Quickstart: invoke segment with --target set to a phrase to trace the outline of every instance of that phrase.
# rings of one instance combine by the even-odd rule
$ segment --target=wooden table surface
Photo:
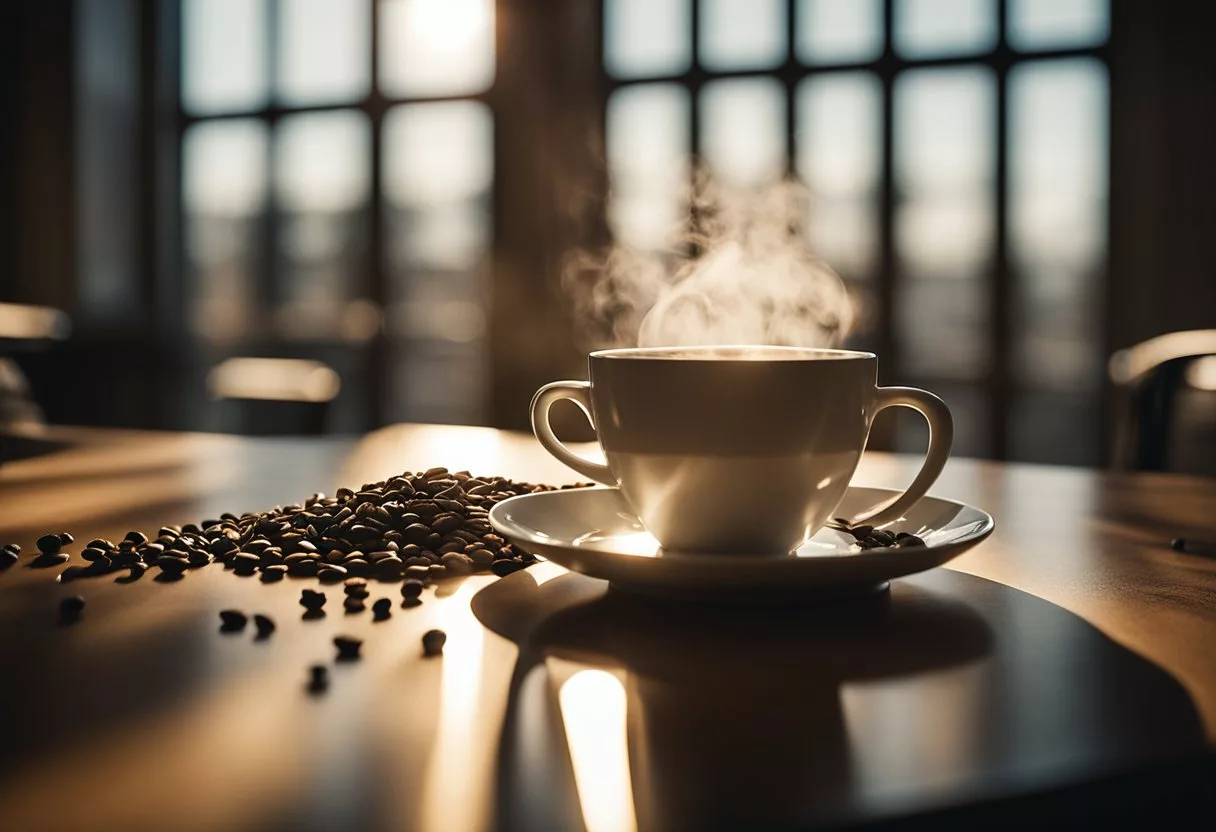
[[[1041,817],[1126,819],[1173,801],[1192,809],[1216,754],[1216,561],[1176,553],[1167,546],[1172,536],[1216,537],[1216,480],[961,461],[951,461],[933,493],[984,507],[998,522],[992,538],[942,569],[894,582],[889,596],[813,608],[731,609],[654,603],[606,591],[603,584],[543,563],[499,581],[489,574],[440,583],[415,609],[397,609],[386,623],[336,611],[317,621],[301,621],[298,595],[311,579],[262,584],[212,566],[173,584],[89,579],[59,586],[54,571],[15,567],[0,575],[0,830],[83,829],[639,829],[798,827],[837,823],[1019,825]],[[435,465],[557,484],[576,479],[526,436],[478,428],[395,426],[356,441],[246,439],[222,436],[52,429],[65,451],[0,465],[0,540],[27,548],[46,531],[71,531],[79,541],[278,504]],[[327,695],[306,694],[307,667],[331,659],[333,634],[364,637],[364,661],[335,667]],[[266,643],[216,632],[220,608],[271,613],[280,628]],[[870,453],[855,481],[894,487],[909,480],[918,461]],[[72,592],[86,596],[88,609],[75,627],[56,626],[57,599]],[[434,626],[450,636],[442,658],[422,658],[419,636]],[[397,587],[386,583],[371,594],[398,599]]]

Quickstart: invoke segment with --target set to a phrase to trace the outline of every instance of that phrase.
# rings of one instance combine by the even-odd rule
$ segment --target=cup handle
[[[582,381],[557,381],[541,387],[534,396],[530,407],[531,423],[534,434],[544,448],[554,457],[572,469],[596,482],[615,487],[618,483],[608,466],[590,461],[572,452],[558,439],[553,431],[549,417],[550,408],[559,400],[568,399],[576,404],[584,413],[594,430],[595,426],[590,399],[590,383]]]
[[[953,438],[953,420],[947,405],[937,395],[915,388],[890,387],[876,389],[875,407],[871,419],[884,409],[890,407],[907,407],[919,412],[928,422],[930,432],[928,449],[920,471],[905,491],[888,504],[878,506],[851,519],[850,523],[854,525],[862,523],[879,526],[895,521],[925,496],[939,476],[949,456]]]

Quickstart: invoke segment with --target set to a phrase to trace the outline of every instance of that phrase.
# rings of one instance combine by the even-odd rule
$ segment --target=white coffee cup
[[[665,549],[709,553],[786,553],[796,548],[833,517],[861,458],[875,414],[888,407],[903,406],[918,410],[930,424],[930,439],[925,461],[908,489],[893,501],[849,520],[880,525],[896,520],[925,495],[940,474],[949,455],[953,434],[952,418],[944,401],[927,391],[901,387],[877,388],[877,357],[865,352],[784,347],[713,347],[616,349],[593,352],[589,357],[590,381],[558,381],[540,388],[531,404],[531,422],[536,437],[553,456],[584,476],[602,484],[617,486],[638,517]],[[560,399],[570,399],[586,413],[596,431],[607,466],[576,455],[556,438],[549,421],[549,409]]]

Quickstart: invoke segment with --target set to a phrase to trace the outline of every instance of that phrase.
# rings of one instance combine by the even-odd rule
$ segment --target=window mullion
[[[995,111],[995,167],[992,197],[995,201],[989,313],[989,324],[991,365],[988,378],[988,450],[991,458],[1005,459],[1008,436],[1008,415],[1012,406],[1011,380],[1012,308],[1013,291],[1008,239],[1009,198],[1008,175],[1008,78],[1013,59],[1006,42],[1006,0],[997,0],[998,47],[995,68],[997,78]]]
[[[385,250],[383,180],[383,159],[384,155],[383,126],[386,109],[380,87],[378,70],[380,43],[380,0],[365,0],[371,4],[370,19],[370,44],[369,53],[371,79],[367,115],[370,122],[371,140],[370,201],[366,215],[368,224],[367,295],[381,311],[383,324],[367,346],[366,364],[365,404],[371,424],[380,424],[385,412],[385,391],[391,387],[389,376],[389,347],[386,329],[389,319],[389,291],[387,283],[387,254]]]
[[[277,173],[275,168],[276,150],[279,139],[279,113],[277,105],[279,39],[280,35],[280,0],[266,0],[266,37],[265,64],[269,105],[267,111],[266,174],[269,178],[262,221],[262,267],[260,271],[256,297],[262,308],[261,314],[271,316],[283,296],[279,241],[282,223],[278,193]]]

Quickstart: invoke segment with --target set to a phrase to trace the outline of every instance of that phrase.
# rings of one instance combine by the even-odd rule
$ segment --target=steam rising
[[[649,253],[618,245],[597,258],[582,252],[570,260],[563,276],[563,286],[575,304],[576,321],[591,346],[681,346],[737,344],[831,347],[847,336],[854,322],[855,306],[839,276],[808,249],[803,232],[807,199],[804,187],[790,180],[748,194],[720,189],[702,175],[694,189],[690,218],[669,252]]]

